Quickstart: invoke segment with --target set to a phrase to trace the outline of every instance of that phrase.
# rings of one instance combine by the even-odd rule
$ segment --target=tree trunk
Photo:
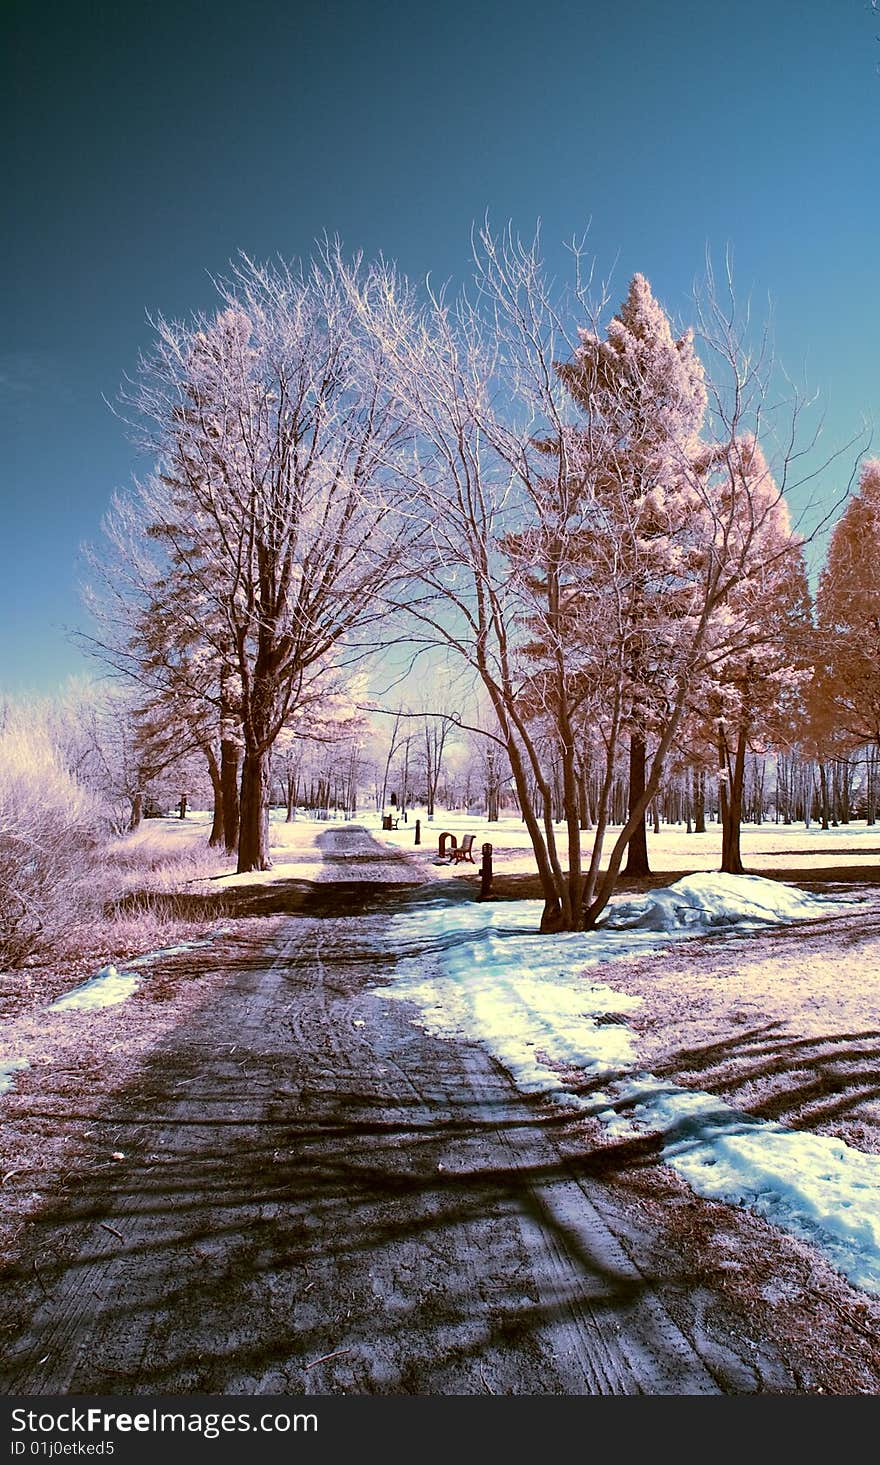
[[[597,874],[596,850],[600,847],[597,841],[591,862],[591,872],[590,883],[587,887],[591,902],[584,912],[584,929],[594,929],[600,913],[605,909],[614,891],[626,847],[639,819],[644,818],[648,805],[658,789],[663,772],[665,759],[675,736],[684,708],[684,688],[682,688],[666,728],[654,753],[643,796],[634,807],[633,813],[621,831],[611,851],[607,869],[598,881],[593,895],[592,888],[595,880],[594,865]],[[609,753],[613,748],[613,738],[609,744]]]
[[[143,793],[139,791],[131,797],[131,809],[128,827],[129,832],[133,832],[137,830],[141,823],[143,816]]]
[[[738,730],[737,745],[729,792],[724,795],[724,813],[722,831],[722,856],[720,869],[723,873],[744,874],[740,847],[746,753],[748,734],[747,725],[744,718]]]
[[[486,678],[486,683],[497,717],[506,748],[523,818],[529,833],[537,864],[544,902],[540,926],[541,933],[556,932],[564,928],[562,912],[562,892],[556,880],[551,856],[541,832],[535,807],[535,801],[530,784],[529,772],[515,737],[503,698]],[[571,915],[568,920],[570,929]]]
[[[582,770],[579,774],[578,780],[579,792],[579,821],[581,831],[589,831],[592,827],[592,821],[589,794],[589,775],[587,770]]]
[[[269,756],[267,752],[250,753],[246,750],[242,768],[238,858],[237,873],[270,870],[268,812]]]
[[[701,767],[693,769],[694,811],[694,833],[701,834],[706,833],[705,810],[705,770]]]
[[[824,762],[820,759],[818,766],[819,772],[821,807],[821,829],[828,830],[830,826],[829,819],[829,806],[826,768]]]
[[[630,736],[629,775],[629,808],[630,814],[644,795],[646,770],[646,748],[643,736],[634,732]],[[646,834],[646,824],[644,814],[629,841],[626,865],[623,872],[625,876],[641,877],[650,874]]]
[[[851,776],[849,758],[845,757],[839,761],[840,815],[840,823],[845,826],[849,824],[851,815],[850,802],[850,788]]]
[[[219,847],[223,842],[223,796],[221,774],[213,748],[208,746],[204,749],[213,793],[213,809],[212,826],[209,838],[209,847]]]
[[[239,790],[239,770],[240,748],[236,739],[223,739],[221,743],[221,758],[220,769],[224,848],[228,854],[235,854],[238,844],[240,809]]]

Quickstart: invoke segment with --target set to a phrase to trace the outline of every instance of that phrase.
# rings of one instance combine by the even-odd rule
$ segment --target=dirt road
[[[394,910],[431,893],[406,857],[379,847],[361,828],[344,826],[319,837],[328,881],[289,891],[290,910],[271,950],[239,949],[219,994],[162,1043],[105,1112],[94,1159],[33,1223],[31,1243],[5,1287],[0,1391],[10,1394],[708,1394],[799,1391],[803,1384],[772,1346],[729,1316],[721,1299],[703,1291],[683,1310],[668,1303],[682,1294],[682,1278],[645,1261],[653,1252],[612,1186],[582,1175],[563,1157],[565,1120],[520,1098],[504,1072],[479,1047],[439,1041],[419,1030],[405,1006],[370,991],[389,977],[394,953],[381,954],[381,933]]]

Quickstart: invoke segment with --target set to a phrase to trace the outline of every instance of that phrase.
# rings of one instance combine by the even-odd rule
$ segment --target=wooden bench
[[[467,861],[471,863],[475,863],[472,855],[472,849],[475,837],[472,833],[463,837],[461,845],[451,851],[454,864]]]

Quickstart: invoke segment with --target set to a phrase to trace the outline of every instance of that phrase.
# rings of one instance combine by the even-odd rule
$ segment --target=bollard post
[[[415,825],[415,845],[420,845],[421,841],[421,821],[417,817]]]
[[[482,844],[482,861],[480,873],[481,877],[480,899],[487,899],[490,895],[493,875],[492,862],[493,845],[487,842]]]

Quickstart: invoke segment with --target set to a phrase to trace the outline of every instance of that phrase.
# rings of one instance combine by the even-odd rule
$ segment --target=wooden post
[[[490,897],[493,873],[492,862],[493,846],[487,842],[482,845],[482,861],[480,873],[481,877],[480,899],[486,899]]]
[[[415,845],[420,845],[421,841],[421,821],[417,817],[415,825]]]

